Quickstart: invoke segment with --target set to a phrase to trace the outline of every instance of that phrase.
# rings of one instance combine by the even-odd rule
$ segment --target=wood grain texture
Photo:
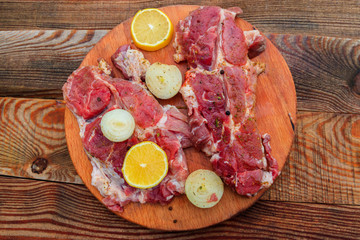
[[[16,176],[65,182],[82,183],[80,178],[76,173],[69,158],[66,143],[64,129],[64,110],[65,106],[63,102],[47,100],[28,100],[22,99],[2,98],[0,101],[0,109],[1,113],[0,118],[0,174],[5,175]]]
[[[62,99],[61,88],[67,78],[79,65],[83,58],[87,53],[108,31],[97,30],[99,31],[49,30],[44,31],[36,30],[28,31],[4,31],[0,32],[0,52],[3,61],[0,62],[1,96],[20,96],[25,97],[29,96],[36,97],[42,97]]]
[[[0,63],[0,96],[47,98],[62,99],[61,88],[70,73],[76,69],[88,52],[108,31],[98,30],[94,31],[82,30],[45,30],[32,30],[30,31],[0,31],[0,53],[3,59]],[[360,84],[360,80],[355,81],[360,70],[360,40],[354,40],[342,38],[290,35],[267,34],[267,36],[279,50],[288,64],[293,76],[297,93],[298,110],[347,113],[358,113],[360,109],[360,91],[356,90],[356,84]]]
[[[64,184],[5,177],[0,177],[0,238],[15,239],[22,236],[39,238],[84,239],[185,239],[189,240],[202,239],[223,239],[256,238],[277,239],[281,238],[292,239],[325,239],[333,238],[358,239],[360,225],[358,218],[359,206],[296,203],[269,201],[259,201],[253,207],[231,219],[209,228],[198,230],[182,232],[169,232],[147,229],[118,217],[110,212],[91,195],[83,185]]]
[[[84,185],[66,184],[6,177],[0,177],[0,239],[120,239],[239,239],[243,238],[292,239],[359,239],[359,153],[360,123],[358,99],[360,91],[359,59],[360,43],[359,22],[360,4],[358,0],[341,1],[321,0],[317,1],[297,0],[278,1],[266,0],[253,1],[190,0],[185,4],[212,4],[224,7],[239,6],[244,10],[243,17],[264,32],[279,49],[291,69],[298,94],[298,109],[295,141],[282,174],[271,189],[250,209],[229,220],[202,230],[182,232],[165,232],[146,229],[116,216],[110,212],[90,194]],[[111,29],[119,23],[134,15],[139,8],[154,7],[185,3],[178,0],[156,1],[125,0],[113,1],[42,1],[26,0],[8,1],[0,0],[0,31],[0,49],[0,96],[62,99],[61,87],[70,73],[77,68],[89,50]],[[33,138],[21,139],[27,135],[32,136],[38,129],[27,127],[32,121],[22,123],[20,129],[11,129],[12,133],[3,133],[3,122],[8,116],[3,104],[7,99],[1,99],[0,148],[0,174],[28,177],[26,171],[8,170],[6,158],[15,161],[19,169],[29,162],[28,155],[39,143]],[[62,172],[55,181],[75,182],[76,174],[67,152],[63,149],[56,155],[66,163],[66,178]],[[33,178],[47,178],[55,175],[33,174]],[[41,134],[54,136],[50,130],[42,130]],[[42,142],[53,141],[48,136]],[[309,35],[321,35],[329,37],[314,37]],[[39,33],[46,38],[37,37]]]
[[[297,115],[297,121],[295,138],[287,162],[279,178],[270,189],[263,195],[262,199],[274,201],[288,201],[314,203],[339,204],[360,204],[360,184],[358,176],[360,176],[360,166],[358,160],[360,156],[360,114],[352,114],[316,113],[299,111]],[[64,105],[52,100],[16,99],[8,98],[0,98],[1,133],[0,140],[0,174],[4,175],[73,183],[82,183],[75,170],[66,147],[63,121],[56,120],[57,116],[63,117]],[[22,151],[30,146],[35,146],[42,148],[38,141],[38,129],[35,125],[43,124],[42,121],[36,123],[27,120],[21,123],[21,129],[16,129],[10,133],[8,129],[3,132],[4,126],[14,125],[15,117],[22,115],[22,119],[29,119],[34,111],[40,116],[42,111],[47,113],[48,122],[56,123],[57,130],[43,129],[43,135],[52,137],[41,137],[46,146],[52,146],[52,150],[47,150],[49,155],[36,155],[40,150]],[[34,174],[29,169],[34,159],[39,156],[44,157],[49,160],[49,166],[52,174]],[[33,106],[36,108],[14,114],[15,106]],[[58,146],[54,148],[54,135],[57,139]],[[25,128],[28,138],[23,142]],[[51,167],[54,161],[55,167]],[[17,110],[25,108],[21,107]]]
[[[242,8],[244,12],[243,18],[256,26],[265,33],[276,32],[274,33],[304,34],[349,37],[359,38],[360,19],[358,17],[360,13],[360,4],[358,0],[349,0],[345,2],[328,0],[311,1],[301,0],[289,0],[285,2],[273,0],[262,0],[256,1],[256,5],[250,1],[240,1],[232,0],[228,1],[214,0],[187,0],[186,2],[178,0],[156,1],[125,0],[119,1],[33,1],[26,0],[13,1],[6,1],[2,0],[0,3],[0,30],[51,28],[72,29],[111,29],[132,16],[140,9],[151,7],[163,7],[169,5],[185,4],[194,5],[218,5],[225,8],[236,6]]]
[[[274,199],[286,201],[343,204],[360,204],[360,136],[360,114],[354,114],[320,113],[312,112],[299,112],[297,116],[297,122],[295,139],[286,165],[279,180],[274,184],[273,188],[264,195],[262,199]]]
[[[295,140],[288,158],[288,162],[283,169],[282,174],[269,191],[261,198],[266,200],[337,204],[360,204],[360,183],[357,177],[360,173],[360,167],[358,161],[360,157],[360,114],[343,114],[299,112],[297,118]],[[40,116],[45,111],[50,122],[56,122],[57,116],[63,117],[64,105],[51,100],[44,100],[0,98],[1,113],[0,158],[0,174],[5,175],[74,183],[82,183],[74,168],[66,148],[63,121],[56,123],[57,129],[52,129],[43,130],[42,141],[45,145],[50,146],[49,154],[37,154],[45,150],[21,151],[29,146],[36,146],[41,149],[38,141],[39,137],[37,131],[41,128],[33,126],[43,124],[42,121],[31,122],[29,116],[35,113]],[[42,174],[32,173],[30,168],[33,161],[40,156],[49,160],[50,173],[46,171]],[[4,130],[4,127],[11,125],[15,122],[15,116],[21,116],[25,120],[21,125],[21,129],[16,129],[10,133],[8,129]],[[23,111],[19,110],[33,105],[34,109]],[[56,136],[58,146],[54,147],[53,137]],[[24,141],[24,129],[28,129],[26,141]],[[23,106],[18,108],[18,113],[14,114],[15,106]]]
[[[298,102],[298,110],[329,112],[356,113],[360,113],[360,93],[354,86],[358,82],[357,77],[360,72],[360,40],[342,39],[330,37],[277,35],[272,33],[269,37],[285,58],[294,77],[297,92]]]
[[[296,99],[295,88],[291,74],[285,61],[275,47],[267,39],[265,51],[252,61],[266,63],[266,72],[260,75],[257,82],[256,104],[255,111],[258,129],[261,134],[267,133],[271,135],[272,156],[276,159],[281,170],[285,162],[291,146],[294,134],[289,118],[289,113],[293,119],[293,123],[296,123]],[[169,213],[168,207],[158,204],[148,204],[130,203],[124,207],[124,212],[114,212],[123,218],[150,228],[169,230],[186,230],[203,228],[217,223],[227,219],[252,205],[264,193],[266,189],[261,190],[256,196],[250,198],[238,195],[226,187],[221,200],[216,206],[206,210],[194,207],[185,196],[176,197],[171,203],[174,209]],[[65,114],[66,138],[71,158],[78,173],[87,187],[101,202],[104,198],[91,183],[92,166],[82,147],[82,142],[80,138],[76,119],[67,108]],[[99,58],[103,58],[112,65],[111,57],[120,46],[131,43],[130,28],[131,18],[116,27],[99,41],[83,60],[81,66],[96,65]],[[194,148],[190,148],[185,151],[188,166],[190,173],[200,168],[211,168],[210,160]],[[169,45],[155,52],[149,52],[143,51],[145,58],[152,62],[158,61],[168,64],[176,64],[172,58],[175,52],[172,41]],[[198,6],[172,6],[161,8],[173,23],[188,16],[189,12],[195,10]],[[252,30],[254,26],[241,19],[236,19],[236,24],[244,30]],[[163,103],[165,104],[184,105],[183,100],[179,97]],[[177,64],[183,75],[186,71],[186,63]],[[119,71],[114,71],[115,77],[121,77]],[[176,226],[172,221],[177,221]]]

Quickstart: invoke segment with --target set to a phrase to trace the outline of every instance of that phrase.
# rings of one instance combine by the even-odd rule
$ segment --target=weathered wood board
[[[291,148],[287,162],[282,171],[281,175],[271,188],[262,196],[261,200],[310,203],[333,204],[341,204],[345,205],[360,204],[360,179],[356,176],[360,175],[360,165],[358,161],[360,154],[360,114],[350,114],[311,112],[297,112],[296,131],[293,144]],[[56,100],[7,98],[0,98],[1,117],[0,122],[0,174],[7,176],[37,179],[67,183],[84,184],[77,174],[66,147],[64,119],[65,102]],[[47,163],[42,171],[33,172],[33,168],[38,159],[46,159]]]
[[[340,239],[358,239],[360,224],[358,217],[360,206],[356,205],[336,205],[309,203],[269,201],[258,201],[253,207],[231,219],[218,224],[210,228],[190,231],[169,232],[147,229],[122,219],[111,213],[94,198],[85,186],[7,177],[0,176],[0,201],[3,205],[0,214],[0,239],[80,239],[150,239],[192,240],[205,239],[258,239],[261,234],[261,239]]]

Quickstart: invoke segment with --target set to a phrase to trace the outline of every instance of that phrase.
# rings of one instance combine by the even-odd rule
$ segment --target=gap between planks
[[[34,180],[16,179],[5,177],[0,177],[0,200],[2,204],[2,210],[0,214],[0,236],[30,236],[81,239],[90,237],[105,238],[118,237],[120,233],[123,238],[132,238],[140,235],[147,239],[171,238],[180,239],[191,239],[225,237],[231,238],[258,236],[266,237],[307,238],[319,238],[340,237],[350,239],[357,239],[360,227],[358,219],[359,206],[285,202],[260,200],[254,206],[232,218],[208,228],[198,230],[182,232],[169,232],[147,229],[127,221],[115,215],[109,211],[87,190],[85,186],[56,183],[42,182]]]
[[[310,1],[298,0],[289,0],[284,3],[274,0],[257,0],[256,7],[250,2],[245,1],[193,0],[189,0],[186,4],[205,5],[219,5],[224,8],[235,7],[241,7],[243,11],[242,17],[249,22],[258,27],[261,31],[282,33],[316,35],[359,37],[359,28],[360,22],[358,16],[360,13],[359,2],[356,0],[348,0],[345,5],[341,2],[329,0]],[[0,1],[0,29],[5,30],[26,29],[52,29],[61,28],[72,29],[76,28],[81,29],[111,29],[123,21],[133,16],[138,10],[151,7],[157,8],[169,5],[184,4],[181,0],[155,1],[87,1],[76,1],[75,5],[73,1],[32,1],[25,0],[12,2],[10,1]]]

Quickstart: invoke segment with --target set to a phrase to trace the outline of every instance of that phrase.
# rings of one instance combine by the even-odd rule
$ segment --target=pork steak
[[[176,29],[174,46],[176,52],[173,59],[178,62],[187,60],[191,69],[185,73],[185,81],[180,91],[188,108],[189,122],[195,147],[201,150],[209,156],[214,170],[220,177],[240,195],[254,196],[260,189],[270,186],[279,173],[277,161],[271,156],[270,138],[268,134],[261,135],[257,129],[255,117],[255,105],[257,76],[266,69],[263,63],[256,63],[250,60],[249,56],[253,57],[265,50],[265,38],[256,30],[244,31],[236,26],[235,19],[236,15],[242,12],[239,8],[226,9],[210,6],[198,8],[183,20],[179,22]]]
[[[93,66],[81,67],[72,73],[63,87],[64,98],[68,107],[76,117],[80,128],[80,135],[85,150],[93,166],[92,177],[92,183],[104,198],[103,202],[110,209],[116,211],[122,211],[124,206],[130,202],[138,202],[142,203],[151,202],[168,203],[174,196],[184,193],[184,185],[188,174],[188,170],[183,149],[192,145],[187,116],[183,114],[175,107],[170,105],[162,106],[157,101],[147,90],[141,80],[142,74],[149,65],[144,59],[142,53],[126,45],[119,48],[112,58],[120,69],[128,80],[110,77],[101,68]],[[139,189],[129,186],[124,180],[121,170],[126,153],[129,148],[142,141],[152,141],[156,143],[166,152],[169,163],[168,173],[159,185],[149,189]],[[122,142],[112,142],[102,135],[100,124],[102,116],[113,109],[124,109],[131,113],[134,118],[136,125],[134,133],[130,138]],[[131,58],[120,58],[119,54],[125,55]]]

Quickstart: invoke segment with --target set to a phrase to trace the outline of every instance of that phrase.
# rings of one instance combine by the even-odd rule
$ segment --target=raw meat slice
[[[165,105],[163,108],[165,112],[166,116],[166,120],[164,124],[164,128],[172,132],[176,135],[180,142],[183,148],[187,148],[193,146],[193,144],[191,138],[192,138],[190,130],[188,123],[188,117],[180,112],[177,108],[171,105]]]
[[[97,67],[87,66],[78,69],[71,75],[63,88],[64,97],[67,101],[67,105],[77,118],[80,128],[80,134],[86,152],[90,159],[93,166],[92,177],[92,183],[104,197],[103,201],[106,206],[115,211],[122,211],[124,205],[130,202],[152,202],[167,203],[176,195],[184,193],[184,186],[188,171],[185,157],[182,147],[192,145],[190,138],[191,134],[187,122],[187,116],[178,111],[175,107],[169,105],[162,107],[150,93],[144,88],[137,69],[127,70],[133,81],[110,77]],[[148,189],[137,189],[130,186],[124,181],[121,170],[126,153],[129,148],[137,143],[145,140],[152,141],[162,147],[167,154],[169,162],[169,169],[168,173],[161,183],[155,187]],[[136,121],[136,130],[130,139],[119,143],[112,142],[103,136],[100,125],[103,114],[117,108],[124,109],[130,112]],[[143,63],[134,62],[132,66],[139,66]],[[134,49],[129,54],[139,55]],[[138,61],[140,58],[132,58],[132,61]],[[93,110],[94,102],[96,106]]]
[[[89,71],[84,68],[78,70],[71,74],[67,81],[63,87],[64,98],[70,110],[77,114],[85,119],[89,119],[95,116],[100,113],[106,108],[110,101],[111,93],[110,89],[105,85],[104,86],[103,81],[109,78],[105,75],[103,75],[101,71],[97,69],[93,68],[93,71]]]
[[[218,36],[217,30],[220,20],[220,14],[221,8],[217,7],[201,8],[194,11],[193,14],[189,15],[185,21],[180,21],[176,28],[175,43],[176,54],[173,56],[176,62],[187,60],[190,66],[194,67],[198,66],[208,70],[212,68],[216,60],[216,56],[214,54],[216,51],[216,44]]]
[[[105,59],[101,58],[100,58],[96,61],[98,61],[98,66],[99,70],[100,70],[105,74],[109,76],[114,77],[113,69],[111,67],[106,61]]]
[[[134,136],[129,140],[121,142],[113,142],[109,140],[103,135],[100,127],[101,117],[98,117],[92,122],[86,125],[86,128],[84,132],[84,138],[82,139],[84,146],[88,154],[104,162],[113,162],[118,160],[116,159],[124,159],[127,149],[127,148],[133,146],[129,143],[135,142],[133,143],[136,144],[136,138],[133,140]],[[110,111],[117,108],[112,108],[108,110]]]
[[[246,43],[248,47],[248,54],[249,58],[253,58],[255,57],[265,50],[265,44],[266,40],[264,36],[260,34],[261,33],[257,30],[253,30],[249,31],[244,31],[244,32]]]
[[[226,10],[215,7],[201,7],[189,15],[185,20],[179,22],[175,45],[176,49],[175,60],[187,60],[190,66],[195,68],[189,70],[186,74],[184,83],[180,91],[188,108],[189,121],[193,138],[194,145],[208,155],[216,173],[239,194],[250,196],[255,195],[260,189],[270,186],[279,173],[276,160],[271,156],[271,149],[269,143],[271,137],[267,134],[261,136],[256,126],[255,115],[255,108],[256,86],[257,76],[266,69],[264,64],[252,62],[248,56],[257,54],[265,49],[265,39],[257,30],[244,32],[236,26],[234,19],[236,14],[242,11],[236,9]],[[211,65],[204,65],[204,61],[197,61],[191,54],[191,50],[196,44],[200,49],[203,45],[200,41],[188,43],[188,39],[199,38],[216,28],[217,40],[212,48],[206,48],[209,55],[213,56]],[[203,18],[210,12],[217,13],[215,24],[208,26],[194,22],[194,19]],[[193,34],[192,29],[201,28],[200,37],[198,33]]]
[[[130,79],[136,82],[141,83],[145,78],[145,74],[147,69],[150,65],[149,60],[145,59],[143,54],[139,51],[131,49],[129,45],[124,45],[119,47],[116,52],[112,55],[111,59],[114,64],[123,74],[125,79]]]
[[[217,141],[221,140],[222,136],[222,130],[223,122],[227,121],[229,117],[226,114],[226,98],[224,94],[222,79],[216,73],[198,69],[192,69],[186,73],[185,79],[186,79],[180,91],[184,98],[185,102],[189,108],[191,113],[190,118],[190,126],[192,130],[194,145],[202,149],[207,155],[211,155],[215,153],[217,148]],[[197,103],[192,105],[192,101]],[[187,90],[191,90],[188,93]]]
[[[162,106],[157,102],[155,98],[148,94],[141,85],[135,82],[117,79],[110,81],[115,88],[123,105],[133,116],[137,125],[142,128],[147,128],[156,125],[162,117],[164,113]]]
[[[234,19],[235,16],[233,12],[224,11],[224,19],[222,23],[222,48],[226,61],[232,64],[237,65],[243,65],[246,63],[247,59],[248,48],[246,44],[244,34],[242,30],[236,26]]]
[[[211,70],[216,69],[218,64],[223,62],[222,58],[226,58],[229,63],[240,65],[245,64],[247,59],[246,55],[248,54],[250,58],[254,57],[265,49],[265,39],[258,30],[247,31],[243,31],[235,25],[234,19],[238,14],[243,13],[241,9],[236,7],[225,9],[215,6],[208,6],[206,7],[201,7],[195,10],[183,20],[179,22],[176,28],[174,44],[175,51],[174,58],[175,62],[179,62],[187,60],[189,65],[194,68],[198,67],[207,70]]]

